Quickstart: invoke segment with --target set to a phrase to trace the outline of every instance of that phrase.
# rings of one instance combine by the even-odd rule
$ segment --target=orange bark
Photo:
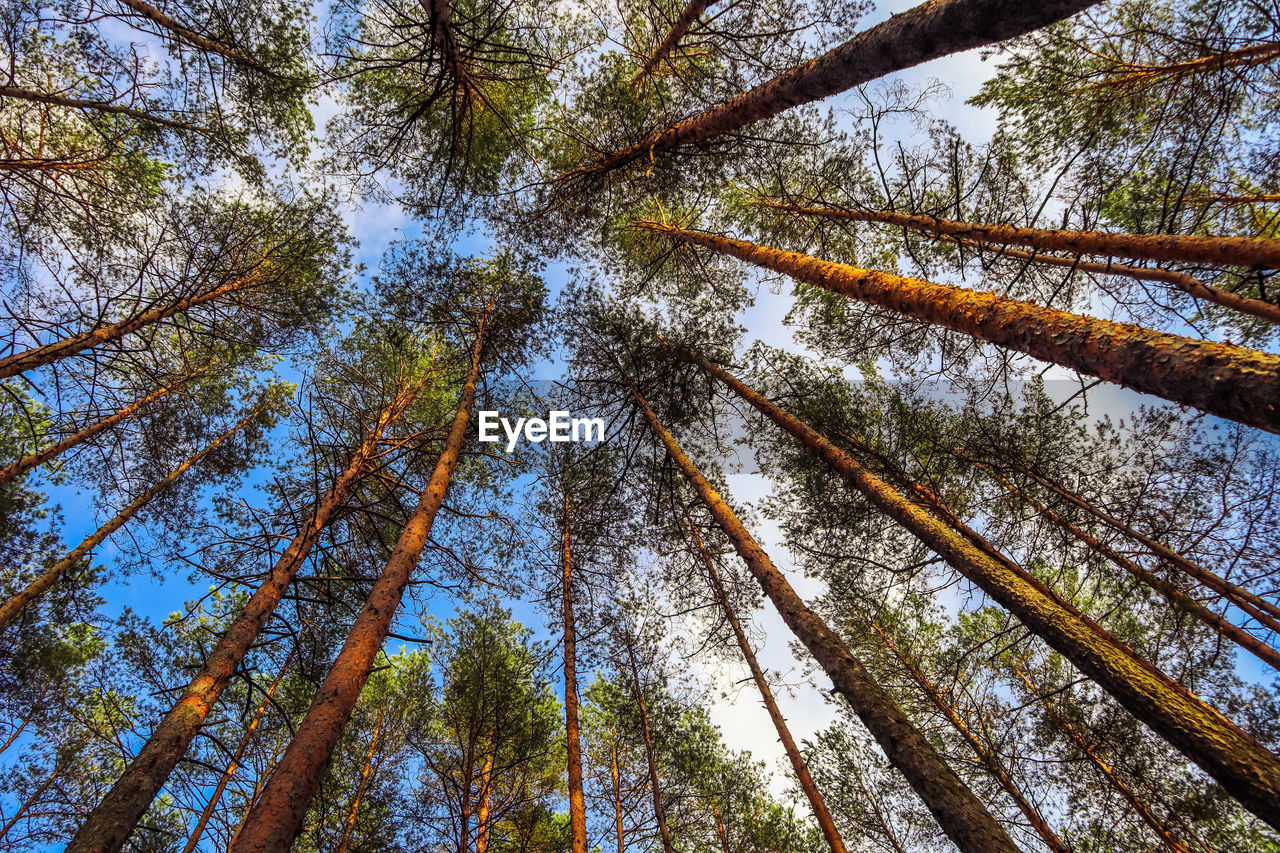
[[[485,853],[488,849],[489,826],[491,795],[492,775],[494,758],[492,748],[492,738],[490,738],[490,749],[485,752],[482,762],[479,788],[478,792],[479,800],[476,815],[477,830],[476,837],[475,853]]]
[[[625,641],[631,670],[646,752],[647,767],[651,790],[653,806],[664,853],[676,853],[667,822],[662,797],[662,789],[657,767],[656,754],[649,724],[647,710],[630,636]]]
[[[1154,730],[1216,780],[1244,806],[1272,826],[1280,828],[1280,759],[1237,726],[1075,609],[1006,558],[996,558],[958,532],[914,504],[812,428],[720,368],[695,353],[681,349],[681,354],[721,381],[738,396],[789,433],[863,495],[875,507],[901,525],[1107,691],[1132,714]]]
[[[610,745],[610,766],[614,807],[615,828],[617,847],[617,853],[626,853],[625,836],[623,824],[623,811],[617,746],[613,730],[609,729]]]
[[[67,848],[68,853],[116,853],[168,779],[244,659],[268,618],[272,615],[320,536],[346,505],[364,475],[386,429],[402,416],[421,388],[420,384],[403,389],[382,411],[345,468],[313,510],[308,521],[297,534],[192,679],[183,694],[152,733],[136,757],[89,816]]]
[[[379,737],[382,727],[385,709],[385,705],[380,705],[375,726],[373,730],[368,751],[362,766],[360,779],[353,797],[344,826],[343,836],[334,853],[347,853],[358,819],[362,797],[373,775],[375,769],[374,758],[376,754]]]
[[[294,654],[292,650],[287,656],[279,671],[265,692],[262,700],[245,730],[227,766],[199,817],[184,848],[183,853],[195,853],[202,835],[223,793],[235,774],[246,750],[265,713],[276,690],[291,665]]]
[[[631,394],[651,428],[774,605],[782,619],[807,648],[880,745],[889,761],[905,776],[938,821],[944,832],[963,851],[975,853],[1014,852],[1018,849],[983,804],[944,761],[927,740],[826,623],[805,604],[727,504],[671,435],[633,383],[629,383]]]
[[[407,522],[380,577],[376,581],[346,640],[288,748],[273,772],[233,849],[234,853],[286,853],[301,828],[307,809],[385,640],[407,584],[425,546],[463,447],[480,374],[486,324],[482,319],[451,429],[437,464],[415,510]]]
[[[642,80],[653,73],[657,66],[670,55],[678,43],[688,32],[693,25],[714,0],[690,0],[681,12],[664,38],[647,59],[636,76],[637,81]]]
[[[887,224],[954,238],[981,245],[990,244],[1018,245],[1044,251],[1059,251],[1082,255],[1102,255],[1154,261],[1178,261],[1250,267],[1275,268],[1280,266],[1280,239],[1166,234],[1136,234],[1037,228],[979,223],[942,219],[932,216],[877,210],[853,210],[764,202],[768,208],[811,217]],[[1184,288],[1194,295],[1235,308],[1280,322],[1280,306],[1209,288],[1197,282],[1198,288],[1187,282]],[[1122,274],[1157,273],[1162,271],[1122,267]],[[1055,259],[1035,255],[1034,260],[1048,263]],[[1074,259],[1056,259],[1073,265]],[[1176,283],[1172,278],[1161,278],[1172,283]]]
[[[61,559],[51,566],[0,606],[0,632],[10,627],[28,607],[32,605],[93,550],[202,459],[245,427],[260,414],[267,404],[264,402],[240,422],[182,463],[163,478],[145,490],[128,505]]]
[[[1184,77],[1190,75],[1234,68],[1245,68],[1269,62],[1280,57],[1280,42],[1270,41],[1187,61],[1157,66],[1139,66],[1126,63],[1118,63],[1119,67],[1129,69],[1128,73],[1092,84],[1087,88],[1116,87],[1138,82],[1147,82]]]
[[[748,667],[803,792],[810,803],[824,837],[833,853],[846,853],[846,848],[827,806],[789,729],[742,626],[732,605],[709,552],[686,508],[684,516],[704,565],[714,594],[733,632],[740,650]]]
[[[987,45],[1041,28],[1094,4],[1095,0],[1046,0],[1032,4],[1010,0],[932,0],[890,18],[823,55],[794,68],[722,104],[618,150],[604,154],[582,168],[561,176],[561,182],[604,174],[628,164],[677,147],[702,143],[806,103],[811,103],[897,71],[964,50]]]
[[[688,244],[702,246],[828,290],[1088,374],[1273,432],[1280,432],[1280,356],[1231,345],[1202,341],[1051,309],[985,292],[978,292],[884,272],[861,269],[717,235],[681,229],[647,221],[642,226]]]
[[[571,526],[572,501],[567,485],[564,494],[564,518],[562,544],[562,609],[563,625],[567,772],[568,779],[571,835],[571,850],[575,853],[587,853],[588,845],[579,723],[576,657],[576,631],[573,606],[573,592]]]

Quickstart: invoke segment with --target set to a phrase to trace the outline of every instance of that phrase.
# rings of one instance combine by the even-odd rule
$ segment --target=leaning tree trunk
[[[58,457],[63,453],[136,415],[151,403],[175,391],[182,385],[194,378],[198,374],[188,374],[171,383],[158,388],[149,394],[118,410],[114,413],[87,426],[43,449],[27,455],[0,470],[0,484],[8,483],[27,471]]]
[[[699,18],[715,0],[690,0],[681,12],[663,39],[647,59],[636,76],[637,83],[654,73],[655,69],[672,53],[676,46]]]
[[[425,547],[463,447],[480,374],[486,327],[482,319],[452,425],[437,464],[415,510],[409,518],[380,577],[376,581],[349,634],[287,750],[275,768],[231,853],[285,853],[292,845],[338,741],[386,639],[407,585]]]
[[[983,742],[917,663],[906,654],[884,628],[871,618],[869,624],[917,686],[928,698],[942,716],[970,747],[978,759],[1014,803],[1047,847],[1055,853],[1070,853],[1070,849],[1052,828],[1036,806],[1029,801],[998,754]]]
[[[614,826],[616,837],[617,853],[626,853],[621,786],[617,744],[614,731],[610,728],[609,732],[610,750],[610,766],[614,811]]]
[[[636,696],[636,700],[645,746],[648,773],[655,816],[664,853],[676,853],[666,818],[665,809],[662,799],[662,789],[657,767],[656,754],[649,723],[647,710],[630,635],[626,639],[628,657]]]
[[[1234,266],[1272,268],[1280,267],[1280,239],[1248,237],[1118,233],[1025,227],[950,220],[931,216],[879,210],[854,210],[764,202],[768,208],[801,215],[836,220],[871,222],[908,228],[919,232],[946,236],[981,245],[994,244],[1023,246],[1042,251],[1057,251],[1083,255],[1100,255],[1152,261],[1179,261]],[[1280,306],[1199,285],[1202,290],[1188,290],[1194,295],[1280,323]],[[1159,271],[1122,268],[1125,275]],[[1039,261],[1053,260],[1036,255],[1033,259]],[[1074,259],[1057,259],[1072,264]]]
[[[0,606],[0,633],[11,626],[27,608],[31,606],[98,546],[208,454],[242,430],[262,412],[269,403],[265,402],[254,409],[247,417],[182,463],[156,483],[149,487],[105,524],[84,540],[74,549],[50,567]]]
[[[292,663],[295,653],[291,650],[272,682],[264,693],[263,698],[245,729],[234,752],[188,838],[182,853],[195,853],[203,833],[217,806],[227,786],[232,780],[249,745],[269,706],[277,688],[283,679]]]
[[[334,853],[347,853],[358,821],[360,805],[364,794],[371,780],[376,767],[374,760],[383,723],[385,705],[379,705],[377,719],[362,768],[359,782],[352,798],[340,843]]]
[[[1032,4],[1015,0],[930,0],[863,32],[833,50],[777,76],[724,103],[627,146],[601,156],[577,170],[561,176],[561,181],[601,175],[640,159],[681,146],[702,143],[803,104],[810,103],[926,61],[1022,35],[1045,26],[1095,4],[1096,0],[1043,0]]]
[[[562,608],[563,630],[567,769],[572,853],[588,853],[588,845],[579,723],[579,702],[577,682],[576,631],[573,604],[571,523],[572,501],[567,485],[564,494],[564,518],[562,542]]]
[[[687,244],[702,246],[828,290],[1088,374],[1280,434],[1280,356],[1227,344],[1199,341],[1130,325],[1077,315],[1003,297],[884,272],[862,269],[703,232],[690,231],[650,221],[640,225]]]
[[[1129,72],[1091,84],[1087,88],[1121,87],[1137,83],[1149,83],[1235,68],[1247,68],[1271,62],[1280,57],[1280,42],[1268,41],[1261,43],[1183,62],[1154,66],[1137,66],[1126,63],[1118,63]]]
[[[402,390],[383,410],[345,468],[314,509],[309,520],[296,535],[262,583],[232,623],[179,698],[99,805],[92,811],[66,849],[67,853],[118,853],[203,726],[221,694],[247,656],[249,650],[324,531],[343,510],[361,479],[387,428],[400,417],[421,388],[421,383]]]
[[[216,136],[216,131],[196,125],[156,115],[109,101],[86,100],[25,89],[20,87],[3,85],[0,89],[0,99],[11,98],[30,102],[95,112],[127,116],[141,122],[179,130],[198,133],[208,136]]]
[[[967,853],[1015,852],[1019,850],[983,804],[935,751],[932,745],[884,691],[833,630],[805,604],[727,504],[667,430],[634,384],[629,382],[632,397],[668,453],[748,567],[785,622],[814,657],[880,745],[890,762],[904,775],[957,847]]]
[[[788,727],[725,589],[710,553],[687,509],[683,508],[684,518],[708,575],[712,590],[734,634],[737,643],[759,692],[803,792],[810,803],[822,833],[833,853],[846,853],[846,848],[828,808]]]
[[[1007,558],[997,559],[952,528],[914,504],[818,432],[705,358],[686,349],[678,351],[795,438],[864,496],[876,508],[901,525],[1107,691],[1126,708],[1217,781],[1244,806],[1272,826],[1280,829],[1280,758],[1237,726],[1075,609]]]
[[[155,8],[139,0],[118,0],[125,6],[138,15],[151,21],[177,38],[190,44],[205,52],[215,54],[245,68],[271,76],[277,76],[273,70],[260,62],[197,33]]]
[[[269,277],[260,271],[249,275],[239,277],[196,295],[177,300],[164,306],[144,311],[126,320],[101,326],[96,329],[22,351],[0,359],[0,378],[7,378],[50,364],[79,353],[120,339],[147,326],[231,294],[260,285]],[[269,268],[273,265],[268,262],[263,265]]]

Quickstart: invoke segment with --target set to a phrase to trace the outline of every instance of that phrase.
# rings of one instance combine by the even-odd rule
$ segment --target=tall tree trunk
[[[285,853],[291,846],[338,741],[385,641],[407,584],[425,546],[463,447],[480,374],[487,316],[480,325],[454,419],[445,446],[419,502],[403,530],[381,576],[377,579],[346,640],[287,750],[268,781],[234,849],[234,853]]]
[[[59,456],[66,451],[92,438],[137,414],[149,404],[175,391],[182,385],[200,374],[191,373],[158,388],[149,394],[118,410],[114,413],[87,426],[43,449],[27,455],[0,470],[0,484],[8,483],[24,473]]]
[[[685,521],[691,533],[707,573],[714,594],[733,632],[740,650],[748,667],[803,792],[809,801],[825,839],[833,853],[846,853],[844,842],[836,827],[832,816],[789,729],[729,598],[712,558],[687,508],[682,507]]]
[[[610,765],[614,810],[614,818],[617,848],[617,853],[626,853],[625,836],[623,821],[623,812],[617,744],[614,731],[610,728],[609,732],[610,748]]]
[[[215,41],[207,38],[184,26],[158,9],[138,0],[119,0],[120,3],[138,15],[151,21],[177,38],[203,51],[221,56],[240,66],[270,76],[278,76],[275,71],[260,62]]]
[[[684,355],[802,443],[812,453],[866,497],[871,504],[906,529],[1112,695],[1121,704],[1209,774],[1248,809],[1274,827],[1280,828],[1280,758],[1092,621],[1083,616],[1008,559],[996,559],[956,531],[911,502],[815,430],[701,356],[684,349]]]
[[[365,473],[386,429],[400,417],[422,387],[422,383],[403,389],[382,411],[346,467],[312,511],[309,521],[300,529],[262,583],[226,631],[181,696],[152,733],[136,757],[97,807],[92,811],[67,848],[67,853],[117,853],[191,744],[221,694],[247,656],[249,650],[324,531],[343,510]]]
[[[1280,652],[1257,637],[1208,608],[1169,581],[1147,570],[1030,496],[996,472],[990,472],[999,483],[1047,520],[1061,528],[1092,550],[1129,574],[1137,580],[1158,592],[1174,607],[1191,615],[1220,635],[1250,652],[1280,673]]]
[[[1118,63],[1119,67],[1126,69],[1128,73],[1092,84],[1086,88],[1119,87],[1135,83],[1148,83],[1234,68],[1246,68],[1268,63],[1280,57],[1280,42],[1269,41],[1183,62],[1154,66],[1146,66]]]
[[[453,23],[453,12],[450,0],[418,0],[430,19],[432,40],[439,54],[440,60],[459,89],[464,113],[468,111],[474,88],[469,69],[461,53]]]
[[[985,292],[978,292],[884,272],[861,269],[717,235],[687,230],[647,221],[642,226],[691,245],[699,245],[828,290],[1100,378],[1273,432],[1280,432],[1280,356],[1231,345],[1202,341],[1051,309]]]
[[[1164,847],[1173,853],[1193,853],[1190,849],[1171,829],[1158,819],[1145,801],[1118,775],[1113,767],[1101,757],[1096,746],[1073,726],[1048,697],[1041,694],[1017,663],[1011,663],[1013,671],[1032,695],[1041,702],[1048,714],[1101,774],[1110,786],[1119,793],[1146,824],[1154,831]]]
[[[711,807],[716,826],[718,836],[721,846],[722,853],[732,853],[729,843],[726,829],[717,806],[712,802]]]
[[[379,705],[376,721],[357,787],[352,798],[340,843],[334,853],[347,853],[358,819],[362,797],[370,782],[375,768],[374,760],[383,723],[385,710],[385,705]]]
[[[720,495],[680,447],[633,383],[629,383],[632,396],[656,435],[774,605],[782,619],[808,649],[880,745],[890,762],[904,775],[957,847],[967,853],[1015,853],[1018,848],[984,806],[932,747],[928,740],[913,724],[839,638],[816,613],[809,609]]]
[[[658,65],[664,61],[673,51],[678,43],[688,32],[693,25],[715,0],[689,0],[664,38],[646,60],[636,76],[638,82],[653,74]]]
[[[0,606],[0,631],[7,629],[19,618],[22,613],[57,583],[95,548],[110,536],[208,454],[242,430],[264,410],[269,403],[263,402],[245,418],[182,463],[156,483],[149,487],[105,524],[85,539],[74,549],[50,567]]]
[[[1023,246],[1042,251],[1057,251],[1083,255],[1101,255],[1153,261],[1177,261],[1235,266],[1273,268],[1280,267],[1280,239],[1166,234],[1137,234],[1038,228],[956,221],[931,216],[879,210],[854,210],[764,202],[767,208],[808,216],[837,220],[871,222],[908,228],[918,232],[942,235],[981,245],[994,244]],[[1200,290],[1188,290],[1194,295],[1280,323],[1280,306],[1199,285]],[[1044,256],[1034,255],[1033,260],[1049,263]],[[1122,268],[1125,274],[1133,273],[1133,268]],[[1074,259],[1058,259],[1074,265]]]
[[[1074,492],[1025,467],[1013,466],[1019,471],[1047,490],[1083,510],[1104,523],[1144,546],[1149,552],[1187,574],[1206,587],[1218,593],[1257,620],[1270,630],[1280,632],[1280,607],[1231,582],[1173,550],[1157,540],[1144,534],[1103,509],[1094,505]],[[961,457],[979,464],[967,457]]]
[[[573,604],[573,592],[571,526],[572,503],[569,488],[564,486],[564,518],[562,542],[562,606],[564,657],[565,703],[567,768],[572,853],[588,853],[588,846],[579,723],[576,654],[576,631]]]
[[[100,326],[92,330],[12,354],[0,360],[0,378],[7,378],[47,365],[76,354],[120,339],[147,326],[231,294],[261,285],[271,277],[264,271],[260,270],[249,275],[239,277],[198,294],[177,300],[164,306],[143,311],[126,320]],[[265,260],[262,265],[269,270],[275,265]]]
[[[676,853],[669,828],[666,820],[665,809],[662,800],[662,790],[657,765],[655,749],[651,733],[647,711],[631,638],[629,633],[625,641],[636,697],[636,701],[642,728],[646,754],[648,775],[650,784],[655,818],[657,822],[664,853]]]
[[[172,129],[198,133],[208,136],[216,135],[217,131],[188,123],[155,115],[147,112],[118,104],[112,101],[88,100],[35,91],[13,86],[1,85],[0,90],[0,99],[11,98],[30,102],[82,110],[127,116],[143,123],[152,124]]]
[[[1031,32],[1093,5],[1096,0],[1045,0],[1033,4],[1010,0],[932,0],[890,18],[823,55],[783,73],[722,104],[625,147],[603,155],[578,170],[561,176],[561,180],[601,175],[634,161],[681,146],[702,143],[798,106],[816,101],[927,61]]]
[[[493,752],[494,748],[492,737],[489,737],[489,747],[483,755],[478,793],[478,804],[476,814],[476,836],[475,853],[487,853],[489,842],[489,829],[491,806],[491,791],[494,756]]]
[[[886,630],[872,618],[866,621],[881,638],[885,645],[924,694],[969,746],[981,763],[1015,804],[1047,847],[1056,853],[1069,853],[1070,849],[1055,832],[1037,808],[1027,798],[998,754],[988,747],[971,728],[955,707],[947,700],[915,661],[904,652]]]
[[[274,740],[271,756],[267,764],[267,772],[255,780],[253,791],[237,825],[232,834],[226,848],[227,853],[231,853],[239,836],[243,830],[249,815],[260,796],[266,780],[267,776],[274,767],[283,751],[285,744],[283,734],[277,736]]]
[[[265,693],[251,720],[247,726],[225,770],[219,779],[211,795],[187,841],[182,853],[195,853],[202,835],[227,786],[233,778],[246,751],[267,709],[276,690],[292,663],[295,654],[291,651]]]

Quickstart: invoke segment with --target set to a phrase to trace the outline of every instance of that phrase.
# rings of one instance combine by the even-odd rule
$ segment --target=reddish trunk
[[[776,608],[780,616],[811,653],[883,749],[890,762],[902,772],[957,847],[968,853],[1015,853],[1018,849],[982,803],[965,785],[857,659],[819,616],[809,609],[731,509],[684,452],[641,395],[633,383],[630,391],[650,426]]]
[[[890,18],[823,55],[794,68],[726,102],[621,149],[606,154],[579,170],[562,176],[562,180],[603,174],[635,161],[681,146],[702,143],[806,103],[814,102],[897,71],[964,50],[987,45],[1039,29],[1094,4],[1095,0],[1045,0],[1033,4],[1010,0],[932,0]]]
[[[413,571],[426,544],[463,447],[480,371],[485,329],[482,322],[472,353],[469,368],[448,438],[428,484],[398,540],[381,576],[375,583],[348,636],[286,752],[272,774],[233,849],[234,853],[285,853],[293,843],[317,787],[331,759],[332,752],[352,712],[390,630],[391,623]]]
[[[647,710],[630,636],[626,640],[628,655],[645,746],[648,772],[654,809],[664,853],[675,853],[674,847],[665,814],[662,798],[662,789],[657,767],[656,754],[648,719]]]
[[[610,765],[614,810],[614,818],[617,847],[617,853],[626,853],[625,836],[623,822],[623,813],[617,745],[612,728],[609,732],[610,744]]]
[[[770,208],[812,217],[880,223],[908,228],[920,232],[942,235],[981,245],[991,244],[1018,245],[1044,251],[1057,251],[1083,255],[1102,255],[1154,261],[1178,261],[1235,266],[1273,268],[1280,266],[1280,239],[1162,234],[1134,234],[1037,228],[967,222],[890,211],[820,208],[765,202]],[[1197,296],[1240,310],[1280,322],[1280,306],[1208,288],[1201,284],[1163,278]],[[1120,267],[1120,274],[1140,277],[1162,271]],[[1076,265],[1075,259],[1033,255],[1034,260],[1046,263],[1060,261],[1067,265]],[[1099,273],[1115,271],[1108,265],[1094,265]]]
[[[693,25],[714,0],[690,0],[681,12],[664,38],[645,62],[636,77],[637,81],[642,80],[653,73],[657,66],[670,55],[678,43],[688,32]]]
[[[1092,84],[1087,88],[1115,87],[1136,83],[1148,83],[1234,68],[1246,68],[1268,63],[1280,57],[1280,42],[1270,41],[1188,61],[1159,66],[1138,66],[1125,63],[1119,64],[1129,71],[1121,76]]]
[[[380,705],[375,726],[372,735],[366,757],[362,767],[360,779],[353,797],[344,826],[343,836],[334,853],[347,853],[358,819],[361,800],[374,772],[374,758],[376,754],[379,737],[382,727],[385,709],[385,705]]]
[[[1055,310],[985,292],[977,292],[883,272],[860,269],[716,235],[647,222],[643,226],[688,244],[703,246],[848,297],[872,304],[1088,374],[1274,432],[1280,432],[1280,356],[1230,345],[1197,340]]]
[[[482,762],[476,821],[477,825],[475,853],[487,853],[488,847],[491,793],[493,762],[492,742],[490,738],[490,749],[486,751]]]
[[[571,839],[572,853],[588,853],[588,846],[579,724],[576,660],[576,632],[573,605],[571,526],[570,520],[572,508],[570,493],[566,485],[564,496],[564,518],[562,544],[562,604],[564,661],[566,737]]]
[[[1280,758],[1087,618],[1081,615],[1006,558],[998,559],[901,495],[816,431],[700,355],[685,351],[685,356],[727,385],[732,391],[794,437],[869,500],[872,505],[904,527],[1112,695],[1121,704],[1209,774],[1246,807],[1269,824],[1280,828]]]
[[[810,803],[817,821],[833,853],[845,853],[846,848],[827,806],[788,727],[729,598],[704,542],[687,510],[684,516],[704,565],[715,596],[732,630],[768,713],[804,793]]]
[[[193,741],[220,695],[244,660],[266,621],[272,615],[321,534],[342,510],[365,473],[366,468],[386,429],[401,416],[421,388],[420,384],[406,389],[385,408],[347,466],[315,508],[308,522],[296,535],[262,583],[227,630],[177,702],[153,732],[132,763],[81,827],[67,848],[68,853],[117,853]]]
[[[0,631],[7,629],[33,604],[60,580],[95,548],[121,527],[158,495],[170,486],[208,454],[235,435],[259,415],[265,407],[264,402],[242,421],[185,461],[159,481],[143,492],[109,521],[84,540],[74,549],[0,606]]]

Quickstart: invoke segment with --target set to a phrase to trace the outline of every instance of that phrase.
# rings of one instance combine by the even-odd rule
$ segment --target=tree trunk
[[[268,781],[234,849],[234,853],[286,853],[296,837],[316,789],[332,757],[332,751],[348,721],[388,633],[405,588],[425,546],[463,447],[480,372],[486,322],[481,321],[453,423],[439,460],[413,514],[409,518],[384,569],[358,615],[345,644],[330,669],[303,721],[297,727],[295,737]]]
[[[32,605],[93,550],[208,454],[235,435],[257,417],[268,405],[264,401],[245,418],[182,463],[158,482],[149,487],[105,524],[84,540],[74,549],[50,567],[0,606],[0,633],[11,626],[27,608]]]
[[[263,698],[246,728],[225,770],[219,779],[184,848],[183,853],[195,853],[202,835],[225,789],[233,778],[258,726],[262,719],[278,686],[284,677],[293,661],[294,652],[290,651],[273,681],[266,690]]]
[[[1047,712],[1114,789],[1123,797],[1146,824],[1154,831],[1164,847],[1173,853],[1192,853],[1186,844],[1156,817],[1149,807],[1116,773],[1113,767],[1101,758],[1094,744],[1082,735],[1058,710],[1050,699],[1040,694],[1028,677],[1016,663],[1012,663],[1012,669],[1031,694],[1043,704]]]
[[[490,747],[484,754],[481,767],[480,786],[478,792],[478,803],[476,815],[476,838],[475,853],[487,853],[488,848],[492,776],[494,759],[492,737],[490,737]]]
[[[636,76],[637,83],[652,74],[658,66],[670,55],[678,43],[688,32],[693,25],[715,0],[690,0],[683,9],[664,38],[645,62]]]
[[[1280,42],[1270,41],[1183,62],[1157,66],[1140,66],[1123,63],[1119,64],[1130,71],[1120,76],[1091,84],[1088,88],[1118,87],[1138,82],[1146,82],[1175,79],[1191,75],[1235,68],[1246,68],[1270,62],[1280,57]]]
[[[449,76],[455,81],[460,92],[464,112],[466,111],[474,88],[471,79],[470,71],[463,59],[453,24],[453,12],[450,0],[418,0],[427,13],[431,24],[433,42],[439,54],[441,62],[448,71]]]
[[[47,365],[89,349],[115,341],[149,325],[236,292],[260,285],[269,278],[265,273],[259,271],[235,279],[199,294],[178,300],[163,307],[146,310],[127,320],[100,326],[96,329],[22,351],[0,359],[0,378],[7,378]],[[268,261],[262,265],[269,268],[275,266]]]
[[[576,633],[573,603],[571,528],[570,520],[572,508],[571,496],[566,484],[564,494],[564,519],[562,543],[562,609],[563,627],[567,769],[572,853],[588,853],[588,846],[579,724],[576,658]]]
[[[890,18],[823,55],[794,68],[722,104],[618,150],[604,154],[582,168],[561,176],[562,181],[602,175],[635,161],[685,145],[702,143],[756,122],[930,60],[1031,32],[1093,5],[1096,0],[1043,0],[1034,4],[1010,0],[932,0]]]
[[[707,572],[713,592],[731,628],[773,724],[802,789],[812,808],[824,836],[833,853],[846,853],[844,842],[836,827],[832,816],[789,729],[729,598],[709,552],[687,509],[682,507],[685,519]]]
[[[1274,827],[1280,828],[1280,759],[1252,737],[1066,603],[1007,559],[997,559],[898,493],[815,430],[701,356],[686,350],[683,355],[726,384],[732,391],[794,437],[869,500],[871,504],[905,528],[1112,695],[1119,703],[1208,773],[1248,809]]]
[[[142,398],[118,410],[111,415],[85,427],[55,443],[41,450],[23,457],[0,470],[0,484],[8,483],[24,473],[59,456],[66,451],[92,438],[110,428],[135,415],[152,402],[173,392],[182,385],[194,378],[196,374],[189,374],[170,384],[159,388]]]
[[[1116,383],[1273,432],[1280,432],[1280,356],[1230,345],[1189,339],[1125,324],[1081,316],[999,296],[878,271],[865,270],[721,236],[648,222],[641,225],[684,243],[701,246],[795,278],[806,283]]]
[[[374,759],[383,722],[385,709],[385,705],[380,705],[370,743],[361,771],[361,776],[351,803],[340,843],[334,853],[347,853],[353,833],[357,824],[362,797],[372,777],[374,769]]]
[[[626,853],[625,836],[623,824],[623,812],[617,744],[614,733],[611,728],[609,732],[610,744],[610,767],[613,792],[615,827],[617,846],[617,853]]]
[[[403,390],[385,407],[346,467],[313,510],[310,518],[290,543],[263,582],[227,630],[195,676],[98,807],[93,810],[67,848],[68,853],[117,853],[187,750],[227,684],[234,675],[323,532],[340,513],[364,476],[371,455],[375,452],[386,429],[400,417],[422,387],[421,383]]]
[[[1158,592],[1174,607],[1191,615],[1220,635],[1250,652],[1280,673],[1280,652],[1247,631],[1206,607],[1169,581],[1145,569],[1028,495],[999,474],[991,472],[999,483],[1051,523],[1055,524],[1092,550],[1129,574],[1137,580]]]
[[[946,700],[921,668],[902,651],[892,637],[872,618],[867,623],[881,638],[889,650],[924,694],[970,747],[978,759],[1018,808],[1047,847],[1056,853],[1070,853],[1070,849],[1050,826],[1042,814],[1026,797],[1008,769],[997,754],[987,747],[970,727],[954,706]]]
[[[637,707],[641,723],[646,753],[648,774],[650,783],[655,816],[659,829],[660,837],[664,853],[675,853],[675,849],[668,826],[662,801],[662,789],[657,767],[656,755],[649,725],[647,712],[630,635],[626,639],[627,651],[636,697]]]
[[[633,398],[672,459],[695,490],[786,623],[811,653],[880,745],[890,762],[904,775],[957,847],[967,853],[1014,852],[1018,849],[983,804],[935,751],[927,739],[911,722],[823,620],[809,609],[734,513],[676,442],[633,383],[629,383]]]
[[[183,26],[177,21],[155,8],[139,0],[118,0],[125,6],[140,16],[150,20],[179,39],[188,43],[206,52],[216,54],[240,66],[271,76],[278,76],[273,70],[257,61],[197,33]]]
[[[13,98],[30,102],[126,116],[145,123],[157,125],[172,129],[199,133],[208,136],[214,136],[217,132],[211,129],[159,116],[108,101],[93,101],[34,91],[12,86],[0,86],[0,99]]]
[[[716,826],[718,836],[721,846],[722,853],[732,853],[729,843],[726,829],[717,806],[712,802],[711,807]]]
[[[941,235],[981,245],[1018,245],[1042,251],[1056,251],[1082,255],[1101,255],[1153,261],[1176,261],[1273,269],[1280,266],[1280,239],[1239,237],[1160,234],[1135,234],[1036,228],[949,220],[932,216],[886,211],[815,207],[765,202],[767,208],[813,217],[894,225],[924,233]],[[1196,296],[1280,323],[1280,306],[1210,288],[1196,282],[1197,288],[1164,277]],[[1075,259],[1033,255],[1032,260],[1045,263],[1062,261],[1067,265],[1076,265]],[[1160,271],[1121,267],[1120,274],[1134,277]],[[1116,269],[1102,264],[1095,272],[1112,272]]]
[[[265,784],[266,778],[265,774],[255,780],[254,789],[248,803],[242,813],[240,820],[232,834],[226,849],[228,853],[232,850],[244,827],[249,815],[257,801]],[[284,748],[283,736],[279,735],[275,738],[271,756],[267,764],[267,772],[273,769]]]

